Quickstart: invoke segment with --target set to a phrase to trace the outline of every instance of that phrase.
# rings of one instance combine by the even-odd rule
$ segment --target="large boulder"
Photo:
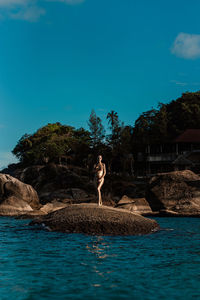
[[[200,215],[200,177],[189,170],[185,170],[183,171],[178,171],[166,173],[159,174],[151,178],[147,187],[146,194],[146,198],[150,205],[153,211],[160,211],[165,212],[169,214],[182,215]]]
[[[97,193],[94,181],[94,174],[91,170],[72,165],[49,163],[45,165],[31,165],[26,167],[21,164],[12,165],[5,171],[23,182],[31,185],[37,192],[41,203],[44,205],[50,202],[57,201],[74,204],[85,203],[92,203],[97,202]],[[107,174],[105,180],[102,190],[103,204],[109,206],[115,206],[117,202],[121,199],[123,195],[127,195],[130,198],[145,198],[145,186],[146,182],[144,180],[135,182],[133,177],[123,175],[123,176],[116,174]]]
[[[19,180],[7,174],[0,174],[0,215],[17,215],[25,212],[29,212],[40,207],[39,199],[36,191],[30,185],[26,184],[25,184]]]
[[[31,185],[37,192],[39,196],[41,204],[45,204],[54,201],[77,203],[81,202],[83,200],[87,201],[89,198],[94,196],[96,192],[94,184],[92,181],[90,181],[85,170],[77,167],[69,167],[65,165],[60,165],[51,163],[46,165],[35,165],[25,168],[15,169],[15,177],[24,182]]]
[[[38,224],[45,225],[48,230],[53,231],[57,231],[69,233],[80,233],[100,235],[130,235],[147,234],[155,231],[159,229],[159,226],[155,220],[148,219],[142,216],[138,215],[126,210],[120,209],[104,206],[99,206],[95,204],[78,204],[76,205],[70,205],[63,209],[58,210],[49,214],[45,216],[40,217],[31,222],[31,225]]]
[[[47,203],[60,202],[69,204],[90,203],[97,203],[97,192],[96,187],[94,181],[94,174],[90,174],[88,170],[80,167],[74,166],[60,165],[51,163],[46,165],[35,165],[29,166],[25,168],[22,166],[17,165],[15,170],[13,165],[11,172],[14,176],[25,183],[30,184],[37,191],[41,204],[46,205]],[[112,195],[107,187],[111,187],[112,182],[108,176],[106,176],[105,184],[103,185],[102,189],[103,205],[114,206],[115,204],[115,198],[117,198],[117,202],[120,198]]]
[[[126,195],[130,198],[144,198],[145,196],[145,187],[146,183],[143,179],[143,181],[135,181],[133,177],[128,176],[130,177],[121,176],[114,174],[107,174],[105,180],[105,184],[104,182],[103,188],[106,192],[108,194],[112,195],[112,198],[114,198],[118,201],[124,196],[122,195]]]
[[[125,195],[124,195],[117,204],[116,207],[126,209],[132,211],[132,212],[144,215],[147,214],[151,214],[152,212],[152,210],[149,204],[145,198],[131,198]]]

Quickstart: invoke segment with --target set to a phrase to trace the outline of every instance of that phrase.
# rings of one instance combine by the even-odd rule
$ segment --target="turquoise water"
[[[66,234],[43,231],[36,227],[28,226],[29,221],[1,217],[0,222],[0,300],[25,299],[104,299],[196,299],[200,297],[200,218],[157,218],[163,230],[152,235],[119,237],[104,237],[88,236],[77,234]]]

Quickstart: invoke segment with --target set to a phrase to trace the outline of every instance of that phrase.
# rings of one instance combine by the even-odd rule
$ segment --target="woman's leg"
[[[104,182],[104,178],[102,179],[101,180],[98,184],[98,189],[97,187],[98,193],[98,205],[101,206],[102,204],[101,189],[102,186]]]

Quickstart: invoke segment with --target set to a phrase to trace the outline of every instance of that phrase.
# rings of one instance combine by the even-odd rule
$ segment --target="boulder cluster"
[[[182,171],[176,171],[168,173],[159,174],[153,177],[149,182],[147,186],[146,194],[146,198],[151,207],[152,211],[159,211],[160,215],[189,216],[200,216],[200,177],[196,174],[189,170]]]
[[[117,185],[120,197],[108,190],[107,194],[103,193],[103,207],[98,207],[95,192],[95,186],[92,180],[85,174],[83,169],[79,169],[78,175],[73,169],[69,169],[65,166],[53,165],[55,166],[34,166],[22,170],[18,170],[12,175],[0,173],[0,215],[3,216],[37,217],[37,224],[43,223],[53,230],[68,232],[80,232],[92,234],[135,234],[150,233],[159,227],[156,222],[144,217],[153,215],[164,216],[200,216],[200,177],[189,170],[158,174],[150,179],[145,186],[134,182],[126,182],[122,178],[121,191],[119,181]],[[141,185],[144,190],[142,194],[141,190]],[[112,188],[116,185],[114,182]]]

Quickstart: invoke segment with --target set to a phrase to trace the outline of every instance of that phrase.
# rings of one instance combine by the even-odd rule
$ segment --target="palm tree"
[[[106,119],[107,118],[109,125],[110,123],[110,128],[113,134],[114,129],[119,126],[119,120],[118,113],[112,110],[109,114],[108,112]]]

